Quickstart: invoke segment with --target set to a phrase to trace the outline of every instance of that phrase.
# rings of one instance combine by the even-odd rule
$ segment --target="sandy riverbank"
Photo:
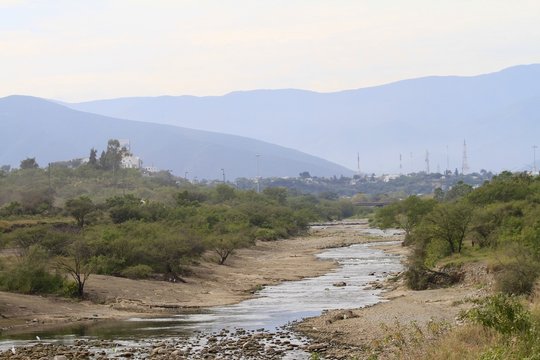
[[[371,358],[384,359],[417,359],[420,355],[411,349],[437,338],[450,328],[461,324],[460,313],[473,305],[471,300],[485,296],[489,293],[493,283],[493,276],[487,273],[486,265],[472,264],[463,268],[464,278],[462,282],[452,287],[432,290],[414,291],[406,288],[401,278],[395,282],[387,281],[383,302],[370,307],[352,310],[327,312],[321,316],[307,319],[295,325],[295,330],[311,339],[313,349],[329,359]],[[406,248],[393,246],[384,249],[389,252],[404,254]]]
[[[145,315],[149,316],[179,311],[186,308],[205,307],[237,303],[252,296],[253,291],[261,286],[313,276],[321,275],[336,267],[335,263],[318,259],[314,256],[323,249],[370,241],[381,241],[379,237],[366,235],[362,230],[367,229],[367,222],[353,225],[321,226],[313,228],[307,236],[291,239],[272,242],[259,242],[256,246],[238,251],[224,266],[217,265],[209,254],[192,268],[193,275],[185,278],[186,283],[174,283],[159,281],[142,280],[138,281],[114,277],[95,275],[89,279],[86,290],[91,301],[74,301],[50,297],[32,296],[0,292],[0,327],[4,334],[83,321],[93,321],[101,319],[117,319]]]

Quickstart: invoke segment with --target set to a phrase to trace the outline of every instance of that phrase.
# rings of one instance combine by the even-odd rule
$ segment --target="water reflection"
[[[371,282],[383,279],[388,273],[401,271],[402,267],[398,256],[386,254],[373,246],[384,244],[388,245],[396,242],[359,244],[341,248],[329,249],[318,255],[322,259],[332,259],[339,262],[341,266],[334,271],[322,276],[296,281],[287,282],[274,286],[269,286],[257,293],[255,298],[244,301],[238,304],[211,308],[202,313],[178,315],[153,319],[133,318],[126,321],[116,321],[100,322],[90,325],[71,326],[52,332],[43,331],[19,335],[10,336],[9,339],[32,340],[37,334],[42,339],[64,339],[87,337],[106,339],[138,339],[169,336],[188,337],[197,331],[210,332],[226,329],[242,328],[247,329],[263,329],[273,331],[289,322],[310,316],[319,315],[323,310],[355,308],[374,304],[380,301],[380,291],[365,288]],[[346,286],[334,286],[339,282],[344,282]]]

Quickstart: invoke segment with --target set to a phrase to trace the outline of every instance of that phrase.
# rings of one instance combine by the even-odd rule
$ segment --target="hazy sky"
[[[299,88],[325,92],[374,85],[407,78],[429,75],[470,75],[494,71],[513,65],[540,62],[540,0],[215,0],[176,1],[100,0],[0,0],[0,96],[23,94],[73,101],[127,96],[164,95],[220,95],[231,91],[261,88]]]

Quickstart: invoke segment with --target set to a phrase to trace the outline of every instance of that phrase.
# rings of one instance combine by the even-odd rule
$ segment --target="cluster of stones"
[[[7,349],[0,353],[0,359],[35,359],[60,360],[83,359],[101,360],[110,359],[267,359],[281,359],[287,354],[295,358],[309,358],[310,352],[324,349],[326,345],[317,344],[314,346],[309,344],[307,339],[297,337],[284,329],[273,333],[261,329],[249,331],[240,329],[233,331],[225,330],[210,334],[199,333],[189,338],[174,338],[147,340],[140,343],[130,343],[126,345],[119,342],[104,340],[78,340],[69,345],[61,344],[40,343],[30,346]]]
[[[271,333],[260,329],[256,331],[248,331],[241,329],[232,332],[227,330],[223,330],[218,333],[214,333],[209,335],[203,334],[198,334],[179,346],[174,340],[170,340],[154,344],[150,354],[150,358],[155,359],[170,359],[174,358],[181,359],[268,359],[282,359],[286,353],[297,352],[299,355],[304,353],[304,357],[308,358],[309,354],[303,350],[308,348],[307,340],[291,339],[291,333],[286,331],[279,331],[275,333]]]

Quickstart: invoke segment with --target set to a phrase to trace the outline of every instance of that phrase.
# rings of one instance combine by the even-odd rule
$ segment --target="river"
[[[94,324],[67,327],[60,330],[33,332],[1,339],[0,347],[4,349],[31,345],[38,341],[43,342],[70,344],[77,340],[108,339],[127,346],[148,346],[149,343],[174,338],[177,343],[179,338],[205,347],[207,334],[232,334],[236,331],[251,333],[279,333],[289,323],[307,317],[320,315],[324,310],[358,308],[374,304],[381,301],[380,290],[369,285],[381,281],[390,274],[400,272],[402,268],[400,257],[383,252],[376,245],[389,245],[396,242],[376,242],[324,250],[317,257],[336,261],[340,264],[335,270],[322,276],[287,282],[273,286],[268,286],[257,292],[255,297],[237,304],[211,308],[198,313],[182,314],[158,318],[134,318],[124,321],[107,321]],[[288,339],[299,344],[305,341],[289,333]]]

